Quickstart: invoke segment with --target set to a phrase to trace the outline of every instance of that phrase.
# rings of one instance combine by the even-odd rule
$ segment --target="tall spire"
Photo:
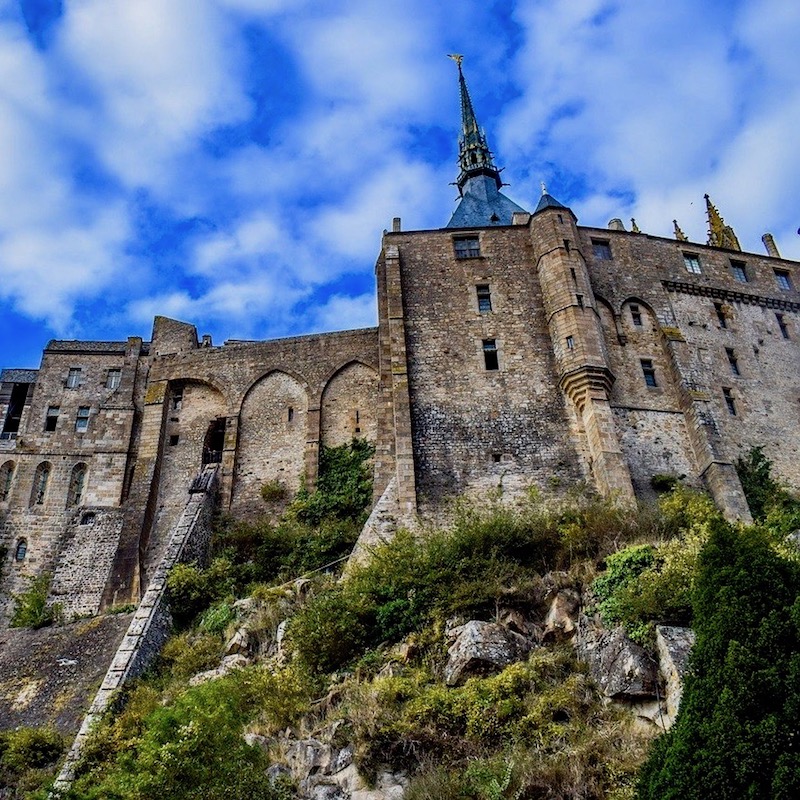
[[[462,68],[463,55],[454,54],[449,56],[456,62],[459,74],[462,126],[461,135],[459,139],[459,159],[460,173],[456,182],[462,195],[465,183],[472,177],[484,175],[494,179],[498,190],[503,185],[498,171],[494,164],[484,131],[479,127],[463,73]]]
[[[458,65],[461,105],[461,134],[459,138],[459,160],[460,172],[456,182],[460,196],[459,203],[446,227],[453,228],[470,228],[512,224],[514,213],[525,211],[498,190],[503,186],[499,172],[495,166],[483,131],[479,128],[464,77],[461,65],[462,55],[449,55]]]
[[[708,235],[708,244],[712,246],[734,250],[741,251],[741,247],[737,238],[732,228],[724,223],[724,221],[717,209],[711,201],[709,195],[705,193],[704,197],[706,202],[709,228]]]
[[[677,220],[673,220],[674,233],[676,240],[681,241],[688,241],[688,239],[683,231],[678,224]]]

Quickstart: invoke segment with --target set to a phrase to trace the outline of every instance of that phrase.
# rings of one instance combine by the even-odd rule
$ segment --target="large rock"
[[[573,589],[565,588],[556,591],[552,596],[549,609],[545,621],[545,629],[543,635],[543,642],[559,642],[572,638],[577,628],[577,619],[580,611],[581,599],[579,593]]]
[[[636,700],[657,695],[657,683],[658,677],[656,665],[644,649],[630,640],[625,634],[622,627],[609,630],[592,626],[585,618],[582,618],[576,643],[577,656],[588,664],[591,675],[608,698]]]
[[[448,659],[444,671],[445,683],[453,687],[472,675],[484,675],[499,671],[507,665],[525,658],[532,648],[531,642],[523,636],[507,629],[500,624],[473,620],[452,630],[453,643],[448,650]]]
[[[696,637],[694,631],[689,628],[665,626],[656,626],[656,644],[659,661],[660,670],[665,682],[665,698],[667,714],[667,726],[671,725],[677,715],[683,692],[683,682],[688,666],[689,656]]]

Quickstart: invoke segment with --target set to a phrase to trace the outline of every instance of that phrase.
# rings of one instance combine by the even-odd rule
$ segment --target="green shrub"
[[[344,520],[363,521],[364,513],[372,501],[372,478],[369,463],[374,453],[374,448],[367,440],[354,438],[351,443],[335,447],[322,447],[319,462],[319,472],[315,492],[309,493],[304,487],[298,493],[289,510],[300,520],[311,525],[319,525],[325,519],[330,518]]]
[[[276,479],[262,485],[260,492],[262,499],[267,503],[273,503],[285,499],[287,492],[286,486],[283,483]]]
[[[207,633],[216,634],[223,634],[230,623],[234,621],[236,617],[236,613],[233,607],[233,602],[232,598],[225,598],[214,603],[202,613],[198,625],[199,630]]]
[[[173,678],[184,681],[196,674],[213,668],[218,665],[222,655],[222,642],[219,636],[208,633],[194,632],[189,631],[170,637],[161,652],[162,663],[166,666]]]
[[[652,489],[658,493],[665,493],[673,490],[680,480],[680,477],[672,474],[667,474],[659,473],[652,476],[650,482]]]
[[[800,796],[800,753],[796,739],[797,721],[800,710],[800,565],[779,557],[765,532],[754,527],[738,531],[719,520],[713,524],[708,542],[703,549],[694,597],[694,625],[697,636],[678,717],[672,729],[657,742],[642,772],[639,787],[640,800],[689,800],[705,798],[768,798],[783,800]]]
[[[11,731],[0,732],[0,796],[9,800],[14,800],[34,796],[30,793],[40,789],[51,780],[58,760],[65,749],[66,743],[61,734],[54,730],[46,728],[39,729],[27,727],[22,727]]]
[[[186,624],[206,609],[215,601],[233,594],[235,580],[233,566],[227,558],[215,558],[207,569],[203,569],[194,564],[176,564],[169,573],[167,580],[167,599],[172,615],[178,625]]]
[[[62,615],[62,609],[61,604],[48,604],[47,599],[49,591],[51,575],[47,574],[43,574],[30,579],[29,588],[23,592],[14,596],[15,606],[9,623],[11,627],[31,628],[36,629],[47,626],[61,619]]]

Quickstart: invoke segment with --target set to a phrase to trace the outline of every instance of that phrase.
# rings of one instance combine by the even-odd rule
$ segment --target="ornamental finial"
[[[547,194],[547,192],[546,185],[544,181],[541,181],[540,183],[542,194],[543,195]]]
[[[459,54],[447,54],[447,57],[455,61],[460,70],[463,59],[463,55]]]

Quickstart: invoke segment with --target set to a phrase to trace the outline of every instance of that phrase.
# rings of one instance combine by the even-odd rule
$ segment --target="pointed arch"
[[[46,499],[52,468],[51,463],[46,461],[40,463],[35,470],[29,505],[32,508],[43,505]]]
[[[263,502],[259,496],[263,484],[278,481],[292,493],[299,488],[305,469],[305,457],[308,434],[309,395],[307,384],[285,370],[271,370],[250,386],[244,397],[239,416],[238,445],[233,487],[233,505],[243,512],[263,510]]]
[[[7,460],[0,468],[0,502],[4,502],[8,501],[15,476],[16,466],[14,460]]]
[[[68,487],[67,500],[67,507],[70,508],[82,505],[85,494],[88,466],[82,462],[75,465],[72,470]]]
[[[17,562],[21,562],[26,559],[28,546],[27,539],[22,537],[17,540],[14,553],[14,560]]]
[[[375,442],[377,435],[377,408],[378,374],[376,370],[359,360],[352,360],[338,368],[327,380],[323,390],[320,404],[321,412],[321,443],[327,447],[337,446],[348,442],[354,438],[364,438],[371,442]]]

